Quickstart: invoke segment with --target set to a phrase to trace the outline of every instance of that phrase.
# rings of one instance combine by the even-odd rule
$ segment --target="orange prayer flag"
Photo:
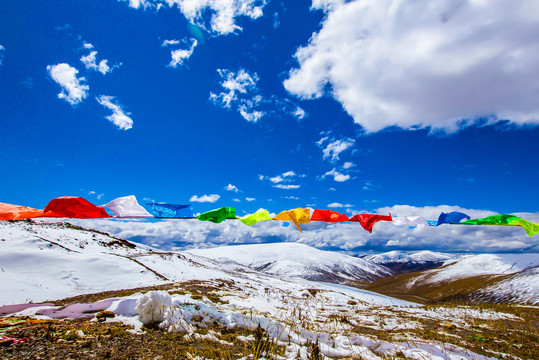
[[[24,206],[15,205],[4,203],[0,203],[0,220],[16,220],[32,218],[37,217],[43,214],[43,210],[33,208]]]

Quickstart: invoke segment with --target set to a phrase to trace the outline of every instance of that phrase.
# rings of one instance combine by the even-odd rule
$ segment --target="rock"
[[[111,318],[115,317],[115,314],[111,311],[100,311],[94,316],[96,317],[98,321],[102,322],[106,320],[106,318]]]

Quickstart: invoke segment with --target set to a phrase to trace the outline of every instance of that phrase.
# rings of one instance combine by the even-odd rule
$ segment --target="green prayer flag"
[[[242,223],[249,226],[256,224],[257,222],[269,220],[273,220],[273,219],[270,215],[268,210],[262,209],[261,209],[256,212],[239,218]]]
[[[216,223],[220,223],[226,219],[236,219],[235,208],[231,207],[224,207],[217,209],[213,210],[200,214],[196,219],[203,221],[208,221]]]
[[[521,218],[513,215],[502,214],[500,215],[496,215],[478,219],[473,219],[459,223],[459,224],[476,225],[507,225],[511,222]]]
[[[511,221],[509,225],[520,226],[525,230],[527,234],[531,237],[536,234],[539,234],[539,224],[533,223],[528,221],[524,219],[519,218],[512,221]]]

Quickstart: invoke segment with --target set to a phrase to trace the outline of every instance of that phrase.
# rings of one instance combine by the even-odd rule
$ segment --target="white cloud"
[[[65,63],[59,63],[61,64],[47,66],[47,69],[52,79],[62,87],[62,92],[58,94],[58,97],[67,101],[72,105],[78,104],[88,96],[89,86],[81,83],[86,79],[82,77],[77,78],[78,70]]]
[[[355,166],[355,164],[351,162],[345,162],[343,165],[343,169],[349,169]]]
[[[179,65],[183,65],[185,60],[189,59],[193,53],[194,49],[198,45],[198,41],[194,38],[190,38],[191,44],[188,49],[179,49],[171,50],[171,61],[168,66],[175,68]],[[178,45],[180,42],[176,40],[165,40],[162,46],[171,46]],[[183,42],[186,43],[186,41]]]
[[[328,204],[327,207],[332,208],[350,208],[354,206],[350,204],[343,204],[336,202],[335,202]]]
[[[293,116],[300,120],[305,118],[306,114],[305,110],[299,107],[298,106],[294,112],[293,111]]]
[[[250,122],[257,122],[266,113],[256,108],[266,101],[261,96],[255,93],[257,92],[256,84],[259,79],[256,73],[251,74],[242,68],[236,73],[226,69],[217,69],[221,79],[221,86],[225,91],[218,94],[211,92],[210,99],[213,103],[222,107],[230,109],[235,105],[243,118]]]
[[[275,185],[272,187],[283,189],[289,190],[290,189],[297,189],[301,186],[300,185],[286,184],[288,185],[282,184],[277,184],[279,185]]]
[[[131,129],[133,125],[133,120],[127,115],[132,115],[129,113],[125,113],[120,105],[113,103],[114,97],[112,96],[101,95],[95,99],[103,106],[113,111],[112,115],[105,117],[110,121],[121,129],[126,130]]]
[[[205,29],[210,28],[212,32],[222,35],[233,33],[243,29],[235,23],[237,17],[244,16],[252,19],[256,19],[264,15],[262,10],[266,3],[265,1],[255,0],[215,0],[211,1],[205,0],[129,0],[129,5],[131,7],[137,9],[141,7],[145,8],[154,6],[158,8],[165,4],[172,8],[176,6],[189,21]],[[128,0],[119,0],[124,2]],[[211,17],[207,16],[211,13]]]
[[[271,177],[269,177],[261,175],[258,176],[261,181],[265,180],[266,179],[275,184],[285,183],[289,183],[294,180],[298,177],[303,179],[306,175],[299,175],[297,174],[293,171],[287,171],[282,174]],[[300,187],[300,185],[284,185],[280,184],[282,185],[277,185],[273,187],[284,189],[295,189]]]
[[[100,61],[98,67],[98,71],[102,73],[104,75],[113,70],[107,65],[108,60],[104,59]]]
[[[105,75],[110,72],[112,72],[112,70],[121,66],[121,64],[116,64],[111,68],[108,64],[108,59],[103,59],[97,64],[97,54],[98,52],[94,50],[87,55],[81,57],[80,61],[85,65],[86,69],[91,69],[95,71],[98,71]],[[85,47],[87,45],[85,42]]]
[[[176,45],[180,44],[180,41],[178,40],[164,40],[162,44],[163,47],[166,47],[172,45]]]
[[[89,190],[88,195],[93,195],[95,196],[97,200],[101,200],[103,198],[104,194],[105,193],[102,193],[98,194],[98,193],[94,191],[90,191]]]
[[[327,172],[321,177],[324,178],[327,176],[332,176],[334,177],[334,181],[339,182],[344,182],[350,179],[350,175],[340,173],[335,168],[330,171]]]
[[[300,67],[291,70],[284,85],[289,92],[306,99],[320,97],[330,89],[333,96],[365,131],[374,132],[393,126],[409,129],[430,127],[451,132],[472,124],[478,119],[487,118],[489,123],[505,119],[515,124],[539,124],[539,105],[535,96],[539,89],[539,50],[539,3],[527,0],[458,1],[436,0],[404,1],[380,0],[346,1],[314,0],[312,7],[326,10],[327,14],[320,31],[312,36],[309,44],[299,49],[295,55]]]
[[[88,43],[84,42],[83,45],[84,48],[87,49],[92,49],[95,47],[90,43]]]
[[[385,251],[397,249],[416,250],[430,249],[435,251],[468,252],[539,251],[539,237],[528,237],[522,228],[509,226],[484,226],[442,225],[437,227],[421,226],[413,228],[406,226],[399,226],[386,222],[376,223],[372,234],[364,231],[358,223],[327,224],[319,222],[302,225],[303,234],[279,221],[266,221],[253,226],[246,226],[238,221],[227,221],[226,225],[184,220],[174,220],[155,222],[122,222],[95,219],[89,220],[78,220],[72,219],[71,223],[108,232],[121,238],[130,239],[166,250],[173,249],[183,250],[195,248],[204,248],[235,244],[278,242],[299,242],[316,247],[339,249],[346,251]],[[398,216],[422,216],[430,220],[436,220],[441,212],[461,211],[475,218],[493,215],[494,211],[469,209],[446,205],[427,207],[417,207],[405,205],[376,209],[374,213]],[[539,222],[539,213],[516,214],[534,222]]]
[[[289,171],[284,173],[281,175],[284,177],[291,177],[296,176],[296,173],[293,171]]]
[[[127,1],[129,2],[129,6],[133,8],[138,9],[141,7],[145,8],[153,6],[152,5],[152,0],[118,0],[121,1]]]
[[[247,197],[244,199],[249,202],[255,201],[256,199],[255,198]]]
[[[280,175],[278,175],[274,177],[270,177],[269,180],[273,183],[279,183],[284,181],[284,178]]]
[[[222,92],[218,95],[211,93],[211,99],[215,101],[220,101],[223,107],[230,108],[232,103],[238,99],[237,94],[246,94],[250,90],[255,89],[258,76],[255,72],[252,76],[245,69],[241,69],[236,73],[226,69],[217,69],[222,81],[220,85],[228,92]]]
[[[229,184],[224,188],[228,191],[239,192],[239,189],[235,186],[231,184]]]
[[[216,194],[212,194],[210,195],[203,195],[199,197],[200,196],[194,195],[192,196],[189,201],[191,202],[195,202],[206,203],[204,202],[214,203],[219,200],[220,196]]]
[[[339,154],[353,146],[355,142],[355,140],[348,138],[344,139],[338,140],[328,143],[326,147],[322,149],[323,153],[323,159],[329,159],[333,161],[339,160]],[[316,143],[321,147],[324,142],[327,138],[323,138]]]
[[[86,69],[92,69],[97,70],[98,68],[98,66],[96,64],[96,59],[97,51],[91,51],[88,55],[82,56],[80,60],[85,65]]]

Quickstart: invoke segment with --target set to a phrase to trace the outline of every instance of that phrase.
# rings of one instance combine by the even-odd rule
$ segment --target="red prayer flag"
[[[383,215],[369,214],[357,214],[359,215],[355,215],[349,220],[351,221],[355,221],[359,222],[364,229],[371,233],[372,233],[372,229],[375,223],[379,221],[392,221],[392,217],[390,213],[388,216]]]
[[[311,217],[311,221],[337,222],[345,222],[349,221],[349,219],[345,214],[341,214],[332,210],[325,210],[315,209]]]
[[[83,219],[94,218],[107,218],[111,217],[107,213],[104,208],[95,205],[80,197],[64,196],[51,200],[44,209],[45,214],[39,217],[51,217],[79,218]]]

